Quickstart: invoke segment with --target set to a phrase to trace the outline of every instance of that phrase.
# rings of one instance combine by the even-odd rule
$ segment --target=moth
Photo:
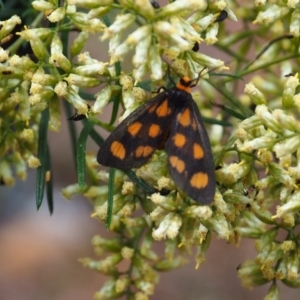
[[[215,170],[212,152],[208,136],[199,111],[197,106],[192,97],[190,92],[191,88],[195,86],[194,82],[199,80],[191,80],[188,76],[183,76],[177,85],[170,89],[166,89],[131,113],[127,118],[123,120],[104,142],[98,151],[97,158],[98,163],[102,165],[116,168],[122,170],[126,170],[140,167],[146,163],[157,149],[165,149],[168,156],[167,162],[170,175],[177,186],[188,196],[201,204],[210,204],[213,200],[215,193]]]

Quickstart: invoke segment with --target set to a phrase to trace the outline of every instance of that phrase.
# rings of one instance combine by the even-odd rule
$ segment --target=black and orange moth
[[[140,167],[148,161],[156,149],[165,149],[168,155],[168,167],[170,175],[175,183],[186,195],[202,204],[210,204],[213,200],[215,193],[215,168],[209,139],[198,108],[192,97],[190,90],[198,80],[191,80],[186,76],[181,78],[178,84],[171,89],[167,89],[162,92],[137,109],[124,120],[117,127],[105,141],[100,148],[97,155],[97,160],[99,164],[124,170]]]

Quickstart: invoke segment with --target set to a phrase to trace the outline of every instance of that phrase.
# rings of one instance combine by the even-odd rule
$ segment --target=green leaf
[[[53,213],[54,206],[53,199],[53,174],[51,164],[51,158],[48,146],[47,149],[47,163],[46,170],[50,172],[50,176],[49,180],[46,181],[46,193],[48,208],[51,216]]]
[[[215,124],[220,125],[226,127],[232,126],[233,125],[229,122],[225,120],[216,120],[218,119],[204,117],[202,116],[203,121],[206,123],[211,124]]]
[[[86,142],[90,132],[94,125],[94,123],[88,121],[86,122],[85,122],[84,126],[80,134],[77,145],[76,159],[76,163],[78,180],[79,185],[80,189],[83,189],[85,185],[86,177]]]
[[[112,218],[113,208],[113,203],[114,189],[114,185],[115,173],[116,169],[114,168],[109,168],[109,173],[108,192],[108,201],[107,212],[106,227],[109,231],[110,227]]]
[[[113,102],[113,106],[111,118],[109,124],[110,125],[114,124],[115,120],[116,120],[119,108],[120,101],[121,95],[122,94],[118,94],[118,95],[113,96],[111,101]]]
[[[137,177],[135,173],[131,170],[124,170],[124,173],[135,183],[146,192],[150,194],[155,192],[156,190],[152,187],[147,184],[144,180]]]
[[[99,134],[93,127],[90,132],[90,136],[93,140],[99,147],[103,144],[104,140],[100,134],[99,136]]]
[[[39,209],[42,203],[43,199],[45,183],[45,175],[47,170],[47,166],[51,165],[48,161],[49,156],[47,154],[48,150],[47,139],[48,128],[49,116],[49,108],[47,108],[41,113],[41,117],[38,135],[38,151],[37,156],[40,161],[41,165],[37,168],[36,187],[36,203],[37,209]]]
[[[71,121],[69,121],[68,123],[67,121],[68,128],[70,135],[72,149],[74,162],[75,162],[76,153],[77,143],[77,133],[75,125],[75,122]],[[66,114],[68,118],[74,114],[73,107],[72,108],[71,104],[66,101],[63,101]]]

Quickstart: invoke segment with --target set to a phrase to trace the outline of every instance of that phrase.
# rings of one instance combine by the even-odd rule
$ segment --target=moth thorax
[[[185,76],[181,78],[180,81],[180,85],[184,86],[185,87],[190,87],[190,86],[192,82],[192,80],[187,76]]]

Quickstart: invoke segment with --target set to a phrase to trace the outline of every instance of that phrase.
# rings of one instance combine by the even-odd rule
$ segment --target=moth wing
[[[156,149],[162,147],[167,137],[171,122],[175,112],[175,108],[170,100],[170,94],[172,94],[172,89],[161,93],[137,109],[126,118],[111,134],[104,142],[98,151],[97,158],[98,163],[103,165],[125,170],[127,169],[140,167],[148,161]]]
[[[171,123],[170,134],[166,142],[165,147],[168,154],[168,165],[170,174],[175,183],[190,197],[200,203],[204,204],[208,204],[212,202],[215,194],[215,170],[212,152],[208,136],[199,111],[191,95],[188,96],[183,107],[177,110],[176,115]]]

